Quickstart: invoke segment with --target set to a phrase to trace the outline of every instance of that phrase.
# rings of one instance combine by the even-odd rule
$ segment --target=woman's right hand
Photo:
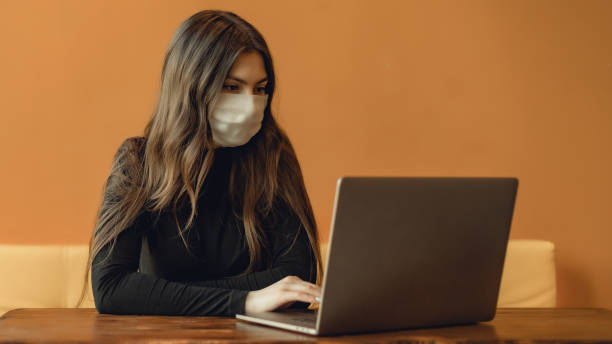
[[[265,288],[254,291],[250,291],[247,295],[245,303],[245,312],[262,312],[271,311],[288,307],[296,301],[300,301],[308,303],[316,303],[315,297],[321,298],[321,287],[309,282],[304,281],[296,276],[288,276]]]

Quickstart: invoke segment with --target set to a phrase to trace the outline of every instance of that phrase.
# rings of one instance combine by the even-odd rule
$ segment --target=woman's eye
[[[239,90],[239,86],[235,85],[223,85],[223,88],[228,90],[233,91]],[[265,93],[266,89],[266,87],[258,87],[254,90],[258,93]]]

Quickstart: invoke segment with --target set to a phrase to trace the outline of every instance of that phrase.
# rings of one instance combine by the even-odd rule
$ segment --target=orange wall
[[[164,51],[177,25],[193,13],[204,8],[231,9],[251,22],[266,36],[276,63],[279,85],[275,106],[280,123],[286,128],[296,147],[323,238],[328,236],[336,179],[342,175],[477,176],[516,176],[521,180],[511,238],[549,239],[557,245],[559,305],[612,307],[612,264],[610,220],[612,124],[612,1],[266,1],[71,1],[0,1],[0,58],[1,156],[0,243],[87,243],[113,154],[124,138],[140,134],[154,106]]]

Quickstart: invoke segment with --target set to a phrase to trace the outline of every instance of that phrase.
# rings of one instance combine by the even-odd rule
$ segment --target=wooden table
[[[292,343],[300,342],[319,343],[394,343],[521,342],[612,342],[612,312],[604,309],[558,309],[499,309],[494,321],[465,326],[456,326],[329,337],[315,337],[246,323],[233,318],[213,317],[143,316],[100,315],[95,309],[19,309],[8,312],[0,320],[0,343],[32,343],[36,342],[71,343],[95,342],[100,343]]]

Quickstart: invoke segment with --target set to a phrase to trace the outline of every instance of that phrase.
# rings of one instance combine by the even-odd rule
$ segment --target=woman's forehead
[[[227,78],[233,78],[239,81],[244,81],[254,83],[258,83],[267,77],[264,61],[260,53],[256,51],[252,51],[248,52],[244,52],[238,56],[228,74]]]

